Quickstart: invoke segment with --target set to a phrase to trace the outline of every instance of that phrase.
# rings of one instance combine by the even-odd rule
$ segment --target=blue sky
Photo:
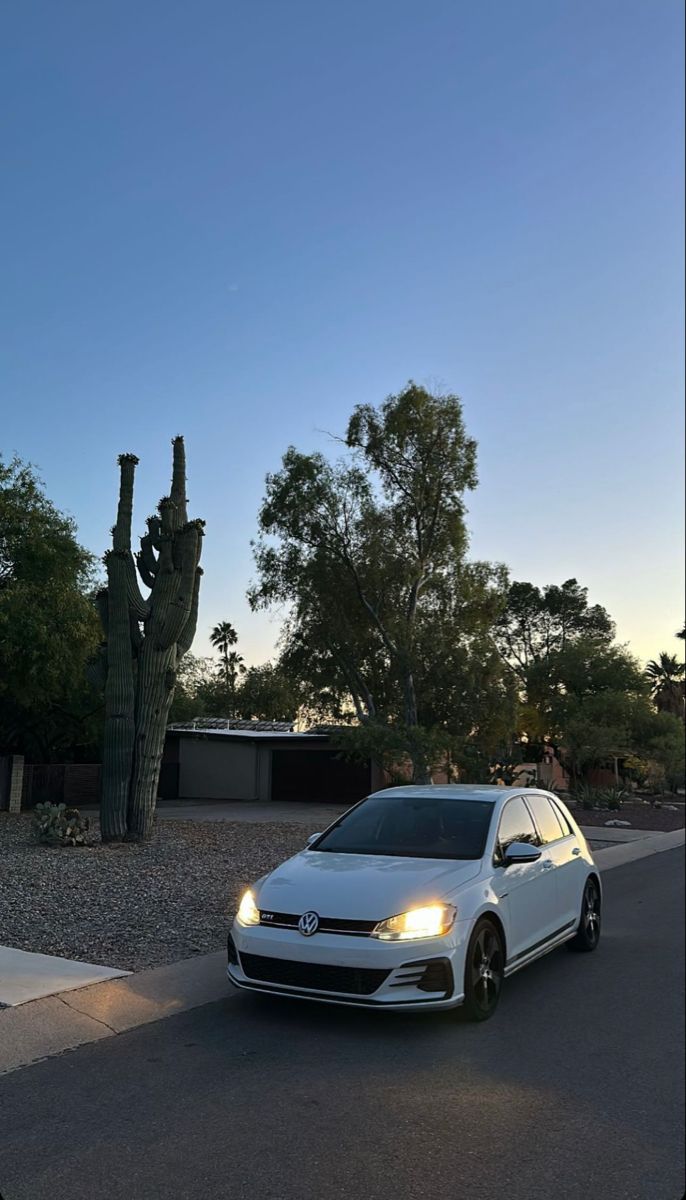
[[[473,556],[508,562],[514,577],[546,584],[576,575],[617,619],[619,636],[643,656],[678,647],[672,636],[683,617],[683,0],[486,0],[482,3],[407,0],[97,1],[12,0],[4,9],[2,89],[4,180],[0,197],[2,450],[38,463],[52,500],[75,515],[83,542],[99,554],[106,547],[116,499],[116,455],[130,449],[139,455],[138,526],[167,487],[170,437],[183,431],[189,453],[191,512],[207,519],[204,591],[196,652],[206,652],[208,628],[224,617],[236,624],[247,661],[263,661],[271,652],[280,618],[250,614],[245,599],[262,481],[290,442],[306,450],[328,445],[322,429],[340,433],[355,402],[378,402],[412,378],[459,393],[479,449],[480,487],[469,501]]]

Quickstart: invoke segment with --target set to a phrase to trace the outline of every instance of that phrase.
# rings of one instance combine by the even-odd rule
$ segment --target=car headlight
[[[260,924],[260,912],[256,905],[254,895],[249,888],[243,895],[236,916],[237,921],[244,926],[255,926]]]
[[[378,923],[370,935],[383,940],[407,940],[440,936],[450,931],[456,916],[456,908],[449,904],[440,903],[410,910]]]

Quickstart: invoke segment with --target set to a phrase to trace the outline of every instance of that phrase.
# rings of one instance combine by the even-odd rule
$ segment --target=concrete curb
[[[226,951],[218,951],[108,982],[100,983],[0,1011],[0,1076],[52,1056],[218,1000],[224,1000],[229,1006],[237,996],[225,976]],[[595,853],[594,858],[602,872],[684,844],[684,829],[610,847]]]
[[[651,855],[672,849],[684,844],[686,832],[683,828],[675,831],[664,833],[647,834],[642,840],[619,844],[594,852],[593,857],[599,867],[603,871],[635,861]]]
[[[139,973],[124,978],[88,986],[56,996],[36,1000],[0,1011],[0,1075],[78,1046],[123,1032],[220,999],[231,1000],[235,995],[225,976],[226,953],[219,951]]]

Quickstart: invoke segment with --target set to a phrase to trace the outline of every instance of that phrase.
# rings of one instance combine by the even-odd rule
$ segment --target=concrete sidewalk
[[[129,975],[128,971],[64,958],[57,956],[28,952],[0,944],[0,1008],[20,1005],[43,997],[81,988],[104,981]]]

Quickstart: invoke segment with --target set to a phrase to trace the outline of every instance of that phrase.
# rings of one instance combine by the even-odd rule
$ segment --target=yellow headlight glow
[[[252,891],[249,889],[243,894],[237,914],[237,919],[240,924],[246,926],[255,926],[260,924],[260,912],[256,905]]]
[[[456,910],[451,904],[434,904],[428,906],[417,908],[390,918],[377,924],[371,935],[382,940],[408,940],[440,936],[449,932],[455,920]]]

